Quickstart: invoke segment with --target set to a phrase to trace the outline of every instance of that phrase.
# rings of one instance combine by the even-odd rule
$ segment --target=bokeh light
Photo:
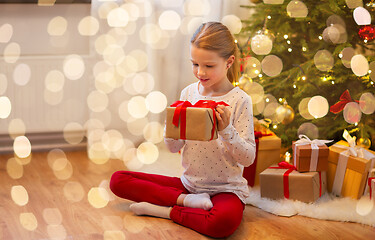
[[[211,7],[209,1],[205,0],[186,0],[184,4],[184,11],[185,15],[200,16],[204,16],[208,14],[211,10]]]
[[[98,14],[100,19],[107,19],[107,17],[110,11],[120,6],[115,2],[113,1],[108,1],[101,4],[98,9]]]
[[[350,124],[354,124],[358,123],[361,119],[362,113],[359,104],[355,102],[350,102],[346,104],[343,111],[343,115],[346,122]]]
[[[65,141],[69,143],[70,144],[79,144],[83,140],[85,133],[82,125],[76,122],[71,122],[66,124],[63,130],[63,134]]]
[[[45,208],[43,211],[43,218],[47,224],[52,225],[60,225],[62,222],[62,215],[59,209],[57,208]]]
[[[130,232],[133,233],[139,233],[148,226],[147,222],[143,219],[145,218],[140,218],[136,216],[130,214],[126,214],[123,219],[123,224],[125,229]]]
[[[242,23],[240,18],[235,15],[227,15],[223,17],[221,21],[224,25],[228,27],[228,28],[232,34],[239,34],[242,29]]]
[[[17,43],[9,43],[5,48],[3,53],[4,57],[4,61],[8,63],[16,63],[19,58],[21,54],[21,48],[19,44]]]
[[[358,7],[362,7],[363,5],[363,1],[361,0],[345,0],[346,4],[349,7],[347,8],[353,9]]]
[[[264,117],[270,119],[274,122],[277,122],[276,110],[280,105],[276,102],[272,102],[267,104],[266,105],[263,112]]]
[[[126,238],[124,233],[122,232],[124,231],[116,230],[106,230],[105,232],[104,230],[103,239],[106,240],[125,240]]]
[[[346,68],[351,68],[351,60],[352,58],[355,54],[355,50],[351,47],[346,47],[348,48],[344,48],[341,52],[341,60],[343,64]],[[375,68],[374,69],[375,71]]]
[[[48,91],[53,92],[58,92],[62,90],[64,86],[65,81],[65,77],[63,73],[60,71],[56,70],[52,70],[48,72],[45,79],[45,86]]]
[[[13,79],[16,84],[20,86],[24,86],[29,83],[31,76],[31,69],[29,65],[27,64],[21,63],[23,64],[18,64],[15,68],[13,74]]]
[[[367,74],[369,70],[369,64],[365,56],[364,56],[360,54],[356,54],[358,55],[354,55],[351,60],[351,67],[354,74],[358,76],[363,76]]]
[[[329,51],[325,50],[319,50],[314,56],[314,62],[317,69],[324,72],[328,71],[332,68],[334,64],[334,60],[332,55]]]
[[[102,188],[98,187],[94,187],[90,189],[87,196],[88,198],[88,200],[91,206],[95,208],[102,208],[106,206],[107,206],[108,202],[109,202],[104,196],[108,194],[106,190]]]
[[[304,118],[309,120],[314,118],[309,112],[308,108],[308,104],[311,98],[303,98],[300,102],[298,107],[300,115]]]
[[[144,25],[143,25],[139,32],[139,35],[140,39],[143,43],[150,44],[154,44],[158,42],[162,37],[162,32],[158,25],[152,23],[148,23]]]
[[[127,127],[130,133],[134,135],[135,136],[142,136],[143,134],[143,130],[149,122],[147,117],[143,117],[145,118],[132,118],[128,119],[127,123]]]
[[[38,222],[34,214],[30,212],[25,212],[20,214],[19,219],[21,226],[25,229],[29,231],[34,231],[38,226]]]
[[[375,204],[373,200],[366,196],[365,197],[361,197],[357,202],[356,207],[356,211],[359,215],[364,216],[370,214],[374,207],[374,203]]]
[[[242,88],[252,99],[252,103],[255,104],[256,104],[262,100],[264,96],[264,90],[262,86],[258,83],[253,81],[249,81],[245,84],[243,84],[243,88]]]
[[[283,68],[283,64],[282,60],[278,57],[274,55],[268,55],[263,59],[261,63],[262,71],[267,75],[271,77],[272,77],[276,76],[280,74]]]
[[[1,96],[0,99],[0,118],[3,119],[7,119],[10,114],[12,109],[12,105],[11,102],[8,97],[4,96]]]
[[[11,177],[13,179],[20,179],[23,175],[24,174],[23,165],[18,162],[15,158],[9,158],[6,165],[6,170],[10,178]]]
[[[167,97],[162,93],[158,91],[154,91],[152,92],[151,92],[147,95],[145,100],[146,108],[151,112],[156,114],[161,112],[164,111],[167,105]]]
[[[159,17],[158,22],[161,29],[166,30],[176,30],[180,27],[181,23],[181,19],[178,13],[172,10],[167,10],[163,12],[162,12],[160,16]]]
[[[122,134],[117,130],[113,129],[111,129],[109,130],[104,132],[102,136],[102,142],[104,146],[108,151],[113,152],[117,151],[122,148],[124,143]]]
[[[353,17],[355,21],[358,25],[367,25],[371,24],[371,16],[368,10],[362,7],[358,7],[354,9],[353,13]]]
[[[0,73],[0,95],[2,95],[6,92],[8,83],[7,76],[4,74]]]
[[[158,159],[159,155],[159,151],[157,147],[157,146],[150,142],[145,142],[141,144],[140,144],[138,148],[137,149],[137,157],[142,163],[147,164],[151,164],[155,162]]]
[[[329,105],[327,99],[321,96],[315,96],[311,98],[308,103],[308,112],[315,118],[321,118],[325,116],[328,113],[329,109]]]
[[[302,2],[301,1],[297,1],[293,0],[295,1],[290,1],[286,8],[288,16],[294,18],[305,18],[308,14],[308,9],[306,5]]]
[[[123,8],[120,7],[116,8],[115,8],[110,11],[107,16],[107,22],[110,27],[124,27],[128,24],[129,20],[129,15],[127,11]]]
[[[140,96],[135,96],[130,99],[128,103],[128,111],[132,117],[139,119],[139,118],[143,118],[147,115],[149,111],[146,106],[146,101],[144,97]]]
[[[255,54],[260,55],[266,55],[270,53],[272,49],[273,45],[273,43],[271,39],[268,35],[262,34],[258,34],[251,38],[251,49]]]
[[[107,150],[106,149],[103,143],[99,142],[95,142],[89,146],[88,153],[89,159],[96,164],[100,165],[104,164],[109,161],[110,156],[110,152]]]
[[[71,80],[76,80],[80,79],[83,75],[85,71],[85,64],[82,57],[78,55],[74,54],[70,55],[68,55],[65,59],[63,65],[63,71],[66,77]]]
[[[100,112],[104,111],[107,107],[109,102],[108,96],[105,94],[101,92],[97,91],[91,91],[87,98],[87,103],[90,110],[94,112]]]
[[[125,151],[125,152],[122,159],[124,163],[124,164],[129,170],[133,171],[138,170],[142,167],[143,167],[143,163],[137,158],[137,149],[135,148],[130,148]]]
[[[66,230],[64,226],[60,224],[61,225],[47,225],[47,232],[50,239],[54,239],[58,240],[62,239],[66,239],[67,235],[67,234]]]
[[[123,221],[121,217],[119,216],[104,216],[102,219],[101,224],[104,230],[108,231],[115,230],[119,230],[123,228]]]
[[[87,17],[82,18],[79,23],[78,26],[78,32],[83,36],[92,36],[96,35],[99,30],[99,22],[95,17],[89,16],[85,16]]]
[[[68,23],[68,22],[65,18],[61,16],[57,16],[50,20],[49,24],[48,22],[47,32],[52,36],[61,36],[65,34],[67,29]]]
[[[375,98],[373,94],[368,92],[362,94],[359,100],[359,104],[361,111],[365,114],[369,114],[367,115],[374,113],[375,109]]]
[[[305,135],[311,139],[318,139],[319,137],[319,130],[317,126],[312,123],[307,122],[307,123],[302,123],[298,129],[297,134],[296,138],[297,137],[302,134]]]
[[[11,197],[15,204],[19,205],[20,206],[24,206],[28,203],[29,199],[29,196],[27,191],[24,187],[20,185],[16,185],[11,188]]]
[[[112,45],[107,45],[103,52],[103,57],[104,61],[110,65],[117,65],[121,63],[125,57],[125,54],[122,47],[116,44],[110,44]]]
[[[13,35],[13,28],[11,24],[7,23],[6,23],[0,26],[0,43],[5,43],[9,42]]]
[[[84,190],[81,184],[81,183],[73,181],[70,181],[66,182],[63,189],[64,195],[67,200],[71,202],[78,202],[82,200],[84,198],[85,194]]]
[[[158,122],[149,122],[145,127],[143,130],[143,135],[145,139],[149,142],[156,144],[162,142],[164,138],[163,133],[164,135],[164,130],[162,125]]]
[[[31,153],[31,144],[29,140],[26,136],[19,136],[17,137],[16,137],[13,144],[13,148],[16,155],[20,158],[27,158]]]
[[[64,95],[64,91],[52,92],[47,89],[44,89],[43,95],[44,99],[45,102],[50,105],[57,105],[61,103],[63,99]]]
[[[135,22],[140,16],[140,12],[139,7],[135,4],[131,2],[128,2],[120,6],[122,8],[126,10],[129,16],[129,21]]]

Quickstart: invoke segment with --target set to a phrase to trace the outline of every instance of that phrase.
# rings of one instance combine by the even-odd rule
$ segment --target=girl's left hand
[[[227,106],[221,105],[217,105],[215,113],[218,121],[217,125],[218,127],[218,131],[220,131],[224,129],[229,125],[230,121],[230,117],[231,113],[230,112],[226,107]]]

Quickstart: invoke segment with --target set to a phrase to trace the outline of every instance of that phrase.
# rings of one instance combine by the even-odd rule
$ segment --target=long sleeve
[[[229,124],[225,129],[219,132],[219,135],[228,151],[233,157],[237,162],[246,167],[252,164],[254,161],[256,153],[256,149],[254,133],[253,120],[252,106],[251,102],[251,98],[248,98],[240,104],[234,113],[233,120],[233,125]]]
[[[170,138],[164,138],[164,141],[168,149],[173,153],[175,153],[181,150],[185,144],[185,140],[179,139],[178,140]]]

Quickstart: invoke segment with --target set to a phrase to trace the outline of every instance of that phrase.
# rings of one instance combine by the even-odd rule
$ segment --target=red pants
[[[210,197],[214,207],[208,211],[202,209],[185,207],[176,205],[177,199],[180,194],[189,194],[178,177],[172,177],[139,172],[123,171],[118,171],[113,174],[110,183],[110,187],[113,193],[119,197],[138,202],[147,202],[162,206],[173,206],[170,216],[173,221],[201,233],[212,237],[221,238],[229,236],[237,229],[241,222],[244,208],[244,205],[238,197],[233,193],[220,193]]]

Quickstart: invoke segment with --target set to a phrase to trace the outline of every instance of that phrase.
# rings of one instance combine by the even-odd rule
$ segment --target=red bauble
[[[374,39],[375,39],[375,26],[371,25],[365,25],[361,27],[358,32],[359,37],[365,40],[370,41]]]

